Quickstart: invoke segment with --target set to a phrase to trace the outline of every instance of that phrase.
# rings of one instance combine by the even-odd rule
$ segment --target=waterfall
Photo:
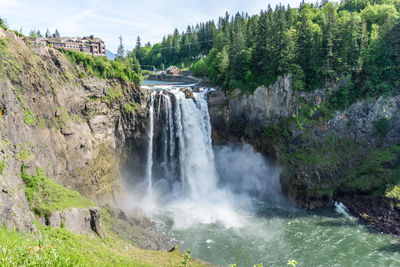
[[[149,116],[150,122],[149,121],[148,142],[147,162],[146,171],[146,180],[148,184],[148,191],[151,195],[152,191],[152,177],[153,157],[153,146],[154,126],[154,102],[156,94],[156,92],[152,92],[151,96],[149,112]]]
[[[217,181],[217,177],[214,164],[214,158],[211,141],[211,128],[209,118],[205,92],[199,93],[194,93],[194,99],[187,99],[184,93],[177,89],[174,89],[167,92],[162,91],[158,92],[154,91],[151,95],[149,117],[148,150],[146,172],[146,178],[149,188],[149,192],[153,191],[153,183],[163,179],[175,183],[179,183],[180,192],[175,192],[181,194],[185,194],[198,197],[216,189]],[[161,130],[154,134],[154,125]],[[153,162],[160,162],[159,166],[153,165]],[[155,102],[157,102],[157,108],[155,109]]]
[[[193,93],[194,98],[187,98],[184,92],[179,88],[170,88],[162,91],[153,91],[151,95],[149,115],[148,144],[146,172],[146,184],[149,189],[145,192],[139,190],[139,194],[145,193],[146,205],[157,208],[163,212],[169,212],[174,219],[174,225],[185,227],[194,222],[199,223],[222,222],[226,225],[233,226],[241,225],[244,217],[240,212],[252,210],[251,199],[250,195],[258,197],[267,195],[273,200],[281,201],[276,195],[281,193],[279,181],[279,170],[268,165],[262,155],[249,148],[249,145],[236,148],[216,148],[217,157],[215,157],[211,137],[211,127],[207,99],[207,90]]]

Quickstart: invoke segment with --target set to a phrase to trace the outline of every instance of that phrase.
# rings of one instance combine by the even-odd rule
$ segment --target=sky
[[[104,40],[107,49],[115,52],[119,43],[118,37],[122,35],[125,48],[131,50],[134,46],[138,35],[142,38],[142,44],[149,41],[153,44],[161,41],[163,36],[172,33],[176,27],[180,32],[185,31],[187,26],[213,19],[215,21],[227,11],[231,14],[244,11],[251,15],[258,13],[269,4],[273,7],[280,2],[285,5],[290,4],[291,8],[299,6],[301,0],[196,0],[91,0],[0,0],[0,17],[6,18],[10,28],[14,30],[21,30],[24,34],[28,35],[31,29],[39,30],[44,34],[48,28],[53,33],[57,28],[62,36],[68,36],[72,37],[94,35]]]

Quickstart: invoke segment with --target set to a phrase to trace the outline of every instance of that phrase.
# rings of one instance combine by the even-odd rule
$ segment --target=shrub
[[[375,135],[381,138],[383,138],[386,136],[390,129],[389,128],[389,120],[386,118],[384,117],[380,119],[375,123]]]
[[[8,28],[6,20],[0,17],[0,28],[3,28],[5,30],[9,29]]]
[[[127,103],[129,104],[125,104],[124,108],[125,107],[126,112],[131,113],[135,112],[139,105],[140,104],[134,103]]]

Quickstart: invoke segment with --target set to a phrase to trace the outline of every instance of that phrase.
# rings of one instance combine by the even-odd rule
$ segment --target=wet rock
[[[181,91],[185,94],[185,98],[187,99],[189,98],[194,99],[193,91],[191,89],[187,88],[181,88]]]
[[[344,203],[349,210],[354,214],[362,219],[368,223],[378,228],[382,231],[389,234],[400,235],[400,210],[398,206],[398,203],[394,203],[387,199],[381,198],[374,199],[366,197],[361,197],[341,196],[337,199]]]
[[[142,227],[146,229],[149,228],[153,227],[153,221],[148,217],[145,214],[141,209],[137,208],[132,212],[131,218],[134,222],[137,225]]]

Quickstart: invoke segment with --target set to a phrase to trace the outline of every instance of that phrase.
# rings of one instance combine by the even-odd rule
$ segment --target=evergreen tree
[[[0,17],[0,27],[4,29],[7,29],[8,28],[6,19],[4,19]]]
[[[29,32],[29,36],[32,37],[39,37],[37,34],[36,30],[32,30]]]
[[[123,59],[125,55],[125,51],[123,43],[123,38],[121,34],[119,37],[119,39],[120,43],[117,50],[117,58],[119,59]]]
[[[333,3],[325,4],[323,10],[324,14],[323,37],[324,61],[324,66],[323,73],[326,80],[332,80],[336,78],[337,74],[335,70],[336,59],[335,50],[334,52],[335,38],[337,29],[336,12],[336,7]]]
[[[58,29],[56,29],[54,35],[54,36],[59,38],[60,37],[60,33],[59,33]]]
[[[140,36],[137,36],[136,42],[135,49],[140,49],[141,47],[141,40]]]
[[[230,48],[229,55],[230,69],[234,79],[238,81],[242,80],[244,77],[247,66],[246,67],[245,48],[245,40],[242,28],[240,24],[236,23],[233,28],[231,45]]]

